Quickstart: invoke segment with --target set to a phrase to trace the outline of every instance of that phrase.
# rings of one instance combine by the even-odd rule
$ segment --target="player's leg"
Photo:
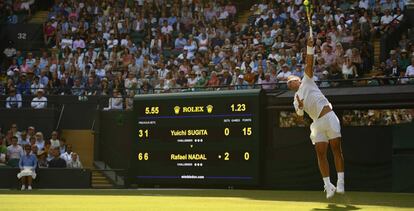
[[[334,157],[335,165],[338,175],[337,188],[337,192],[339,193],[343,193],[345,192],[344,183],[344,161],[341,144],[341,137],[337,137],[339,138],[330,139],[329,143]]]
[[[319,168],[322,178],[323,178],[324,186],[326,193],[326,197],[329,198],[333,197],[333,196],[335,192],[335,186],[330,182],[329,171],[329,164],[327,158],[328,142],[316,142],[315,145],[315,149],[317,156]]]
[[[326,142],[318,142],[315,144],[315,148],[317,156],[319,168],[321,175],[324,178],[329,177],[329,164],[327,159],[327,155],[328,143]]]
[[[338,118],[334,112],[330,112],[328,115],[328,120],[329,122],[327,127],[327,135],[329,139],[330,146],[334,157],[335,165],[338,175],[337,188],[337,192],[339,193],[343,193],[345,192],[344,183],[344,160],[342,152],[341,141],[340,122]]]

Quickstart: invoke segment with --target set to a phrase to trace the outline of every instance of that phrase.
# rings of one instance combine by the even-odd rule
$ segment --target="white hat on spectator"
[[[327,75],[329,75],[329,72],[325,70],[325,71],[322,72],[322,74]]]
[[[373,110],[369,110],[368,113],[369,116],[373,116],[375,114]]]
[[[397,52],[394,50],[390,50],[390,54],[395,54]]]
[[[36,93],[42,92],[43,94],[44,92],[44,90],[42,89],[37,89]]]
[[[407,50],[406,49],[402,49],[401,52],[402,53],[407,53]]]
[[[14,76],[14,71],[10,70],[8,71],[7,72],[7,76],[11,76],[10,77]]]
[[[244,77],[241,73],[238,77],[240,79],[244,79]]]

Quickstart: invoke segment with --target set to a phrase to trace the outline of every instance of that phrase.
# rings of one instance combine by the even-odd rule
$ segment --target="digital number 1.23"
[[[230,107],[232,112],[242,112],[246,111],[247,107],[246,104],[231,104],[231,106]]]

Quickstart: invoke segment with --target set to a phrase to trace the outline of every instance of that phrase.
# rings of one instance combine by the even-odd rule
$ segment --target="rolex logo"
[[[207,107],[207,111],[208,113],[212,113],[213,109],[213,107],[214,106],[210,105],[205,106]]]
[[[177,116],[180,112],[180,107],[179,106],[175,106],[174,108],[174,112]]]

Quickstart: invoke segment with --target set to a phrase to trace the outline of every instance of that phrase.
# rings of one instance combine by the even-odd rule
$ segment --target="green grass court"
[[[74,210],[78,211],[83,210],[93,211],[110,210],[124,211],[133,210],[165,210],[190,211],[206,210],[210,211],[223,210],[228,211],[232,210],[237,211],[250,210],[254,211],[259,210],[293,210],[297,211],[304,210],[398,210],[414,210],[414,194],[396,193],[378,193],[356,192],[348,192],[344,195],[337,195],[331,200],[326,200],[323,191],[268,191],[246,190],[174,190],[168,189],[166,190],[44,190],[22,191],[0,190],[0,211],[13,210],[19,211],[22,210],[55,210],[59,211],[70,210]]]

